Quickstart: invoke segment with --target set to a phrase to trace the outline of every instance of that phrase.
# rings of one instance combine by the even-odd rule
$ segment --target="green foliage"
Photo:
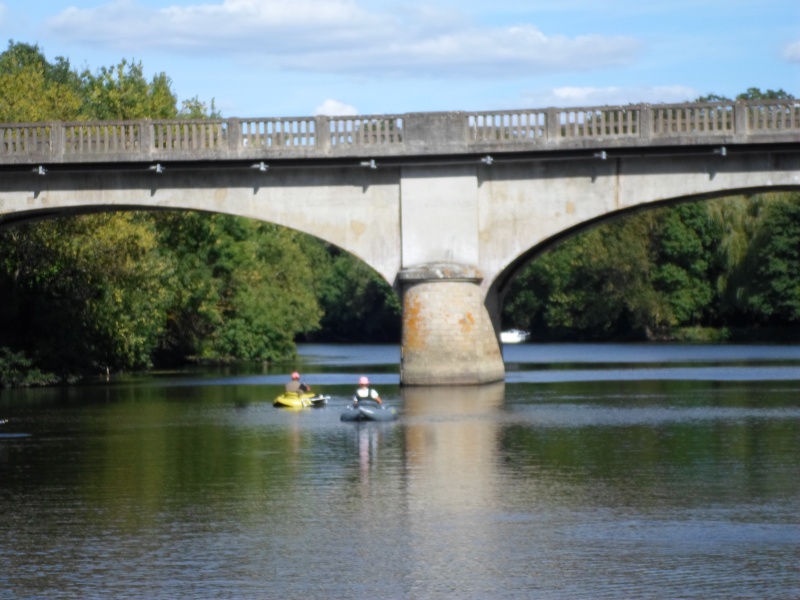
[[[171,81],[164,73],[156,74],[150,82],[145,79],[141,62],[135,63],[123,59],[118,65],[110,67],[102,67],[95,75],[87,70],[82,73],[83,113],[87,118],[105,120],[124,120],[146,118],[175,118],[178,113],[176,107],[177,99],[171,88]]]
[[[504,311],[505,322],[545,336],[556,335],[580,339],[603,339],[644,335],[649,331],[663,326],[670,314],[667,301],[654,290],[652,279],[654,269],[651,239],[658,220],[652,213],[642,213],[624,218],[574,237],[532,262],[512,284]]]
[[[313,274],[308,257],[303,252],[299,242],[302,237],[292,231],[269,224],[226,215],[195,213],[158,214],[157,221],[161,245],[170,255],[176,271],[170,287],[175,290],[174,304],[169,309],[168,330],[162,345],[161,355],[164,360],[180,360],[189,354],[203,360],[244,359],[272,360],[293,356],[294,340],[298,334],[316,329],[321,315],[313,290]]]
[[[761,217],[759,229],[750,246],[748,255],[742,265],[738,280],[744,282],[738,298],[746,311],[756,322],[766,325],[797,325],[800,320],[800,197],[796,194],[782,194],[766,206]]]
[[[762,92],[760,88],[754,87],[750,87],[747,91],[736,96],[736,100],[773,100],[792,99],[795,97],[782,89],[774,90],[769,89]],[[705,102],[730,101],[730,98],[721,95],[713,94],[697,97],[695,102]]]
[[[669,325],[688,324],[696,325],[703,316],[713,309],[712,302],[714,296],[712,286],[715,276],[714,266],[710,260],[719,237],[713,222],[709,219],[706,206],[698,203],[689,203],[662,210],[661,217],[654,241],[656,260],[653,282],[654,290],[664,297],[670,310]]]
[[[38,46],[23,44],[16,44],[12,41],[6,51],[0,55],[0,122],[37,122],[54,119],[69,120],[77,118],[80,110],[81,102],[77,76],[70,70],[68,62],[59,57],[55,64],[48,63]]]
[[[0,347],[0,388],[7,387],[25,387],[56,384],[60,379],[52,373],[45,373],[34,367],[32,360],[26,357],[23,352],[13,352],[7,348]]]
[[[155,246],[155,233],[147,221],[129,213],[118,215],[98,215],[50,221],[0,230],[0,325],[0,345],[23,350],[45,369],[64,374],[113,368],[142,368],[150,365],[150,355],[164,326],[164,310],[170,299],[165,283],[171,269],[161,259]]]
[[[701,203],[686,203],[636,214],[605,224],[573,238],[546,253],[527,266],[512,283],[503,311],[503,325],[528,329],[540,337],[563,339],[618,339],[632,336],[641,338],[728,339],[731,334],[724,326],[740,329],[756,325],[766,328],[797,327],[800,311],[800,193],[775,193],[732,197]]]
[[[737,100],[756,100],[760,99],[767,100],[791,99],[794,97],[782,89],[774,90],[769,89],[763,92],[759,88],[751,87],[745,92],[737,95]]]
[[[38,46],[10,41],[7,50],[0,55],[0,122],[38,122],[50,120],[90,120],[156,118],[173,118],[178,116],[177,99],[171,88],[171,80],[163,73],[156,74],[148,83],[141,62],[130,62],[124,59],[115,66],[101,68],[95,73],[85,69],[80,74],[71,68],[69,61],[59,56],[53,63],[48,62]],[[185,103],[186,110],[195,111],[206,107],[195,97]]]
[[[315,265],[318,299],[323,312],[320,334],[314,336],[315,340],[356,342],[395,342],[400,339],[401,309],[399,297],[382,277],[357,258],[330,246],[325,246],[323,254],[317,251]]]
[[[75,87],[78,81],[77,76],[71,68],[68,60],[62,57],[57,57],[54,63],[49,63],[38,45],[33,45],[22,43],[16,43],[11,40],[6,51],[0,54],[0,75],[11,74],[33,71],[41,71],[48,81],[70,87]]]
[[[194,119],[205,118],[210,118],[214,119],[221,118],[221,114],[216,108],[214,99],[212,99],[210,106],[203,102],[196,96],[190,99],[182,101],[180,110],[178,114],[180,118]]]

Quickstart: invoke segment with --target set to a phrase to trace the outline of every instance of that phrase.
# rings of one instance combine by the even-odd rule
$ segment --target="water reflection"
[[[410,541],[413,559],[412,578],[416,597],[430,597],[445,590],[439,588],[444,581],[489,582],[493,580],[495,544],[492,540],[495,534],[494,521],[484,517],[502,510],[497,495],[502,493],[496,484],[496,464],[500,425],[495,415],[504,402],[505,383],[484,386],[404,388],[406,458],[407,462],[407,507]],[[448,571],[445,579],[442,570],[446,564]]]

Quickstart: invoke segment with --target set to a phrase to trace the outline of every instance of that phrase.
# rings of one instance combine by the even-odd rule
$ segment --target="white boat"
[[[519,329],[509,329],[501,332],[500,337],[501,342],[505,344],[512,344],[519,343],[527,341],[530,336],[530,333]]]

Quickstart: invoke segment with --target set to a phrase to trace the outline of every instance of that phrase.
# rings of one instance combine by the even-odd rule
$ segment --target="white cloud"
[[[352,106],[334,99],[326,99],[323,103],[314,110],[314,115],[339,116],[354,116],[359,114],[358,110]]]
[[[546,36],[533,26],[507,28],[475,29],[393,42],[371,46],[366,54],[361,50],[331,48],[324,54],[312,52],[285,57],[284,64],[292,68],[310,71],[324,71],[337,70],[356,73],[365,70],[397,76],[445,76],[457,74],[462,77],[487,78],[528,77],[532,75],[550,72],[586,71],[630,64],[641,46],[631,38],[618,37],[586,36],[571,38],[564,36]]]
[[[783,52],[783,56],[788,62],[800,64],[800,40],[789,44],[785,46]]]
[[[523,105],[543,108],[548,106],[571,107],[586,107],[610,105],[622,105],[644,103],[680,103],[690,101],[701,95],[691,87],[679,85],[673,86],[623,87],[610,86],[606,87],[592,87],[564,86],[541,92],[534,92],[523,94]]]
[[[152,51],[214,55],[235,54],[267,69],[290,69],[315,72],[404,76],[519,77],[548,72],[583,71],[630,64],[641,50],[641,43],[632,37],[592,35],[571,37],[545,34],[529,23],[511,27],[469,27],[465,19],[431,8],[387,12],[371,11],[352,0],[225,0],[215,3],[154,9],[136,4],[133,0],[119,0],[91,9],[69,8],[46,22],[49,29],[63,40],[98,45],[124,52]]]

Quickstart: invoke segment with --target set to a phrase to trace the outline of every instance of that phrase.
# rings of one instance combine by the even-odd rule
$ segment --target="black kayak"
[[[378,403],[371,399],[360,399],[347,406],[345,410],[341,415],[340,420],[349,422],[354,421],[392,421],[397,419],[397,413],[396,409]]]

